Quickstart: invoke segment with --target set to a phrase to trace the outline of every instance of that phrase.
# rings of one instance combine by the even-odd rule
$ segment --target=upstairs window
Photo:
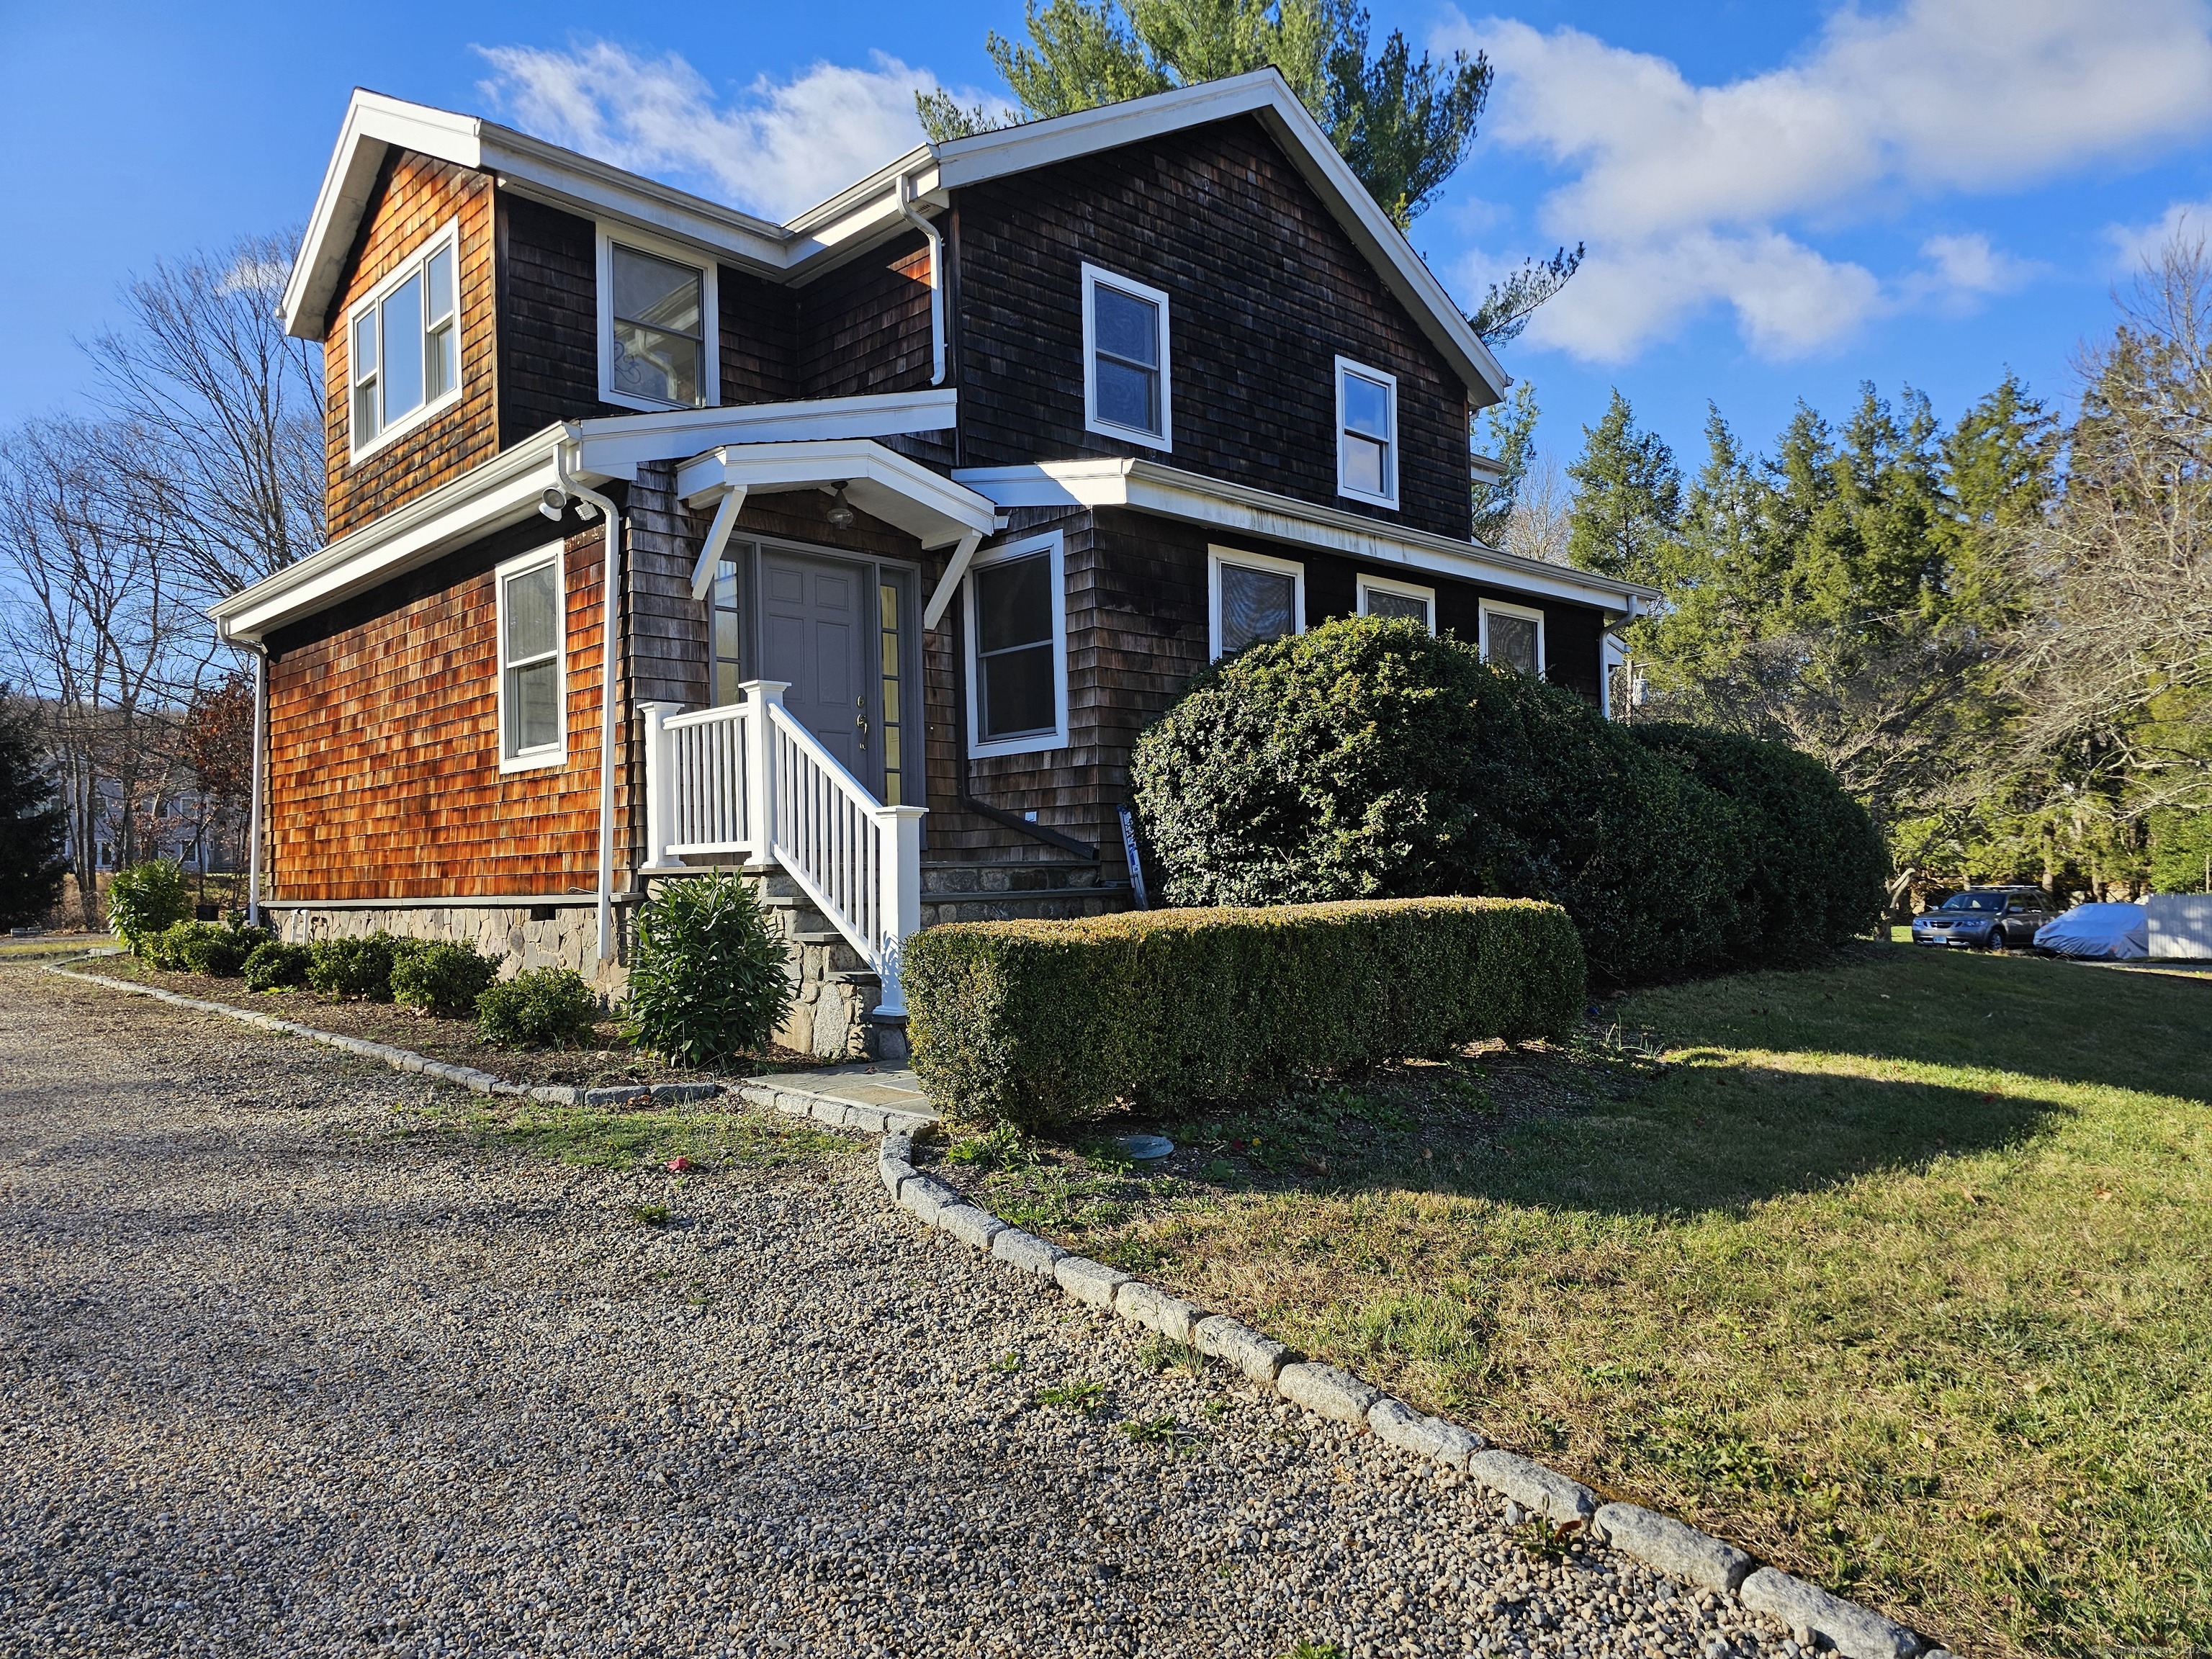
[[[557,544],[507,562],[495,571],[500,676],[498,699],[502,771],[562,764],[566,756],[563,550]]]
[[[356,457],[459,397],[460,377],[457,281],[457,228],[450,225],[388,276],[349,315],[352,449]]]
[[[1214,547],[1209,550],[1211,654],[1217,659],[1237,653],[1252,644],[1304,632],[1304,567],[1301,563],[1236,550]]]
[[[669,248],[642,246],[626,234],[619,238],[602,233],[599,242],[600,392],[605,401],[645,410],[706,406],[718,398],[714,268]]]
[[[1395,509],[1398,505],[1395,376],[1340,358],[1336,358],[1339,492],[1346,497]]]
[[[1082,271],[1082,289],[1086,429],[1102,435],[1130,441],[1164,451],[1171,449],[1171,401],[1169,299],[1164,292],[1085,264]]]
[[[1013,544],[978,557],[969,575],[969,747],[977,755],[1032,752],[1057,747],[1066,742],[1066,685],[1062,550],[1061,538],[1054,535]]]
[[[1480,602],[1480,653],[1484,661],[1531,675],[1541,676],[1545,668],[1544,619],[1541,611],[1486,599]]]

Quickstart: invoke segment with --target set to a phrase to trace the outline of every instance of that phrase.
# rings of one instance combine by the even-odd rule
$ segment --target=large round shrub
[[[1200,674],[1183,699],[1142,736],[1132,764],[1137,802],[1175,905],[1252,905],[1358,897],[1483,894],[1556,900],[1575,921],[1595,975],[1622,982],[1715,964],[1742,926],[1740,815],[1728,800],[1567,691],[1481,661],[1474,646],[1405,622],[1346,618],[1245,652]]]
[[[1628,727],[1637,739],[1735,805],[1745,840],[1741,850],[1748,926],[1740,930],[1730,957],[1745,963],[1798,963],[1874,927],[1882,910],[1889,860],[1882,840],[1863,806],[1843,790],[1826,765],[1784,744],[1681,723],[1664,722]]]
[[[440,1016],[461,1016],[474,1012],[479,995],[497,979],[499,961],[458,942],[417,942],[415,949],[396,951],[389,978],[394,1001],[402,1006]]]
[[[245,960],[242,971],[246,989],[257,993],[293,988],[307,985],[311,953],[308,946],[272,939],[256,947]]]
[[[629,1041],[679,1063],[707,1066],[768,1044],[787,1016],[791,999],[785,942],[740,878],[719,872],[665,884],[641,913],[637,946],[629,977],[622,1029]]]
[[[192,902],[180,866],[174,860],[157,860],[129,866],[115,873],[107,892],[111,930],[125,943],[134,956],[143,956],[151,939],[191,915]]]
[[[522,971],[510,981],[495,982],[481,992],[477,1001],[477,1032],[485,1042],[508,1046],[567,1048],[590,1037],[599,1012],[597,997],[577,973],[567,969],[543,968]]]

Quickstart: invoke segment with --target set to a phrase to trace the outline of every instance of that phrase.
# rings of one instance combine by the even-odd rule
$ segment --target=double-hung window
[[[1396,377],[1340,356],[1335,359],[1339,493],[1344,496],[1395,509],[1398,504]]]
[[[718,398],[715,275],[712,264],[688,257],[672,246],[650,246],[629,234],[601,232],[599,245],[600,393],[605,401],[643,410],[705,406]]]
[[[1304,567],[1301,563],[1216,546],[1209,550],[1209,626],[1211,655],[1216,659],[1238,652],[1254,644],[1304,631]]]
[[[1086,430],[1103,435],[1133,441],[1162,451],[1171,450],[1171,391],[1169,297],[1164,292],[1085,264],[1082,269],[1083,333]]]
[[[1480,602],[1480,649],[1484,661],[1539,677],[1545,670],[1544,617],[1540,610],[1485,599]]]
[[[562,763],[566,752],[563,551],[558,544],[507,562],[495,570],[499,671],[498,707],[502,771],[514,771]]]
[[[968,577],[970,753],[983,755],[1035,752],[1066,744],[1067,714],[1062,539],[1055,534],[1018,542],[977,556]]]
[[[379,284],[349,315],[351,451],[356,458],[458,397],[460,390],[457,226],[449,224]]]
[[[1432,634],[1435,630],[1435,590],[1431,587],[1382,577],[1361,574],[1357,582],[1358,614],[1367,617],[1416,621]]]

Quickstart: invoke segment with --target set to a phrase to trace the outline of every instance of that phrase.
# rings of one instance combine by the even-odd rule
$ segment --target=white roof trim
[[[550,427],[491,461],[376,519],[307,558],[220,602],[209,611],[224,638],[258,641],[276,628],[337,604],[536,513],[546,487],[559,483],[555,453],[564,429]]]
[[[1185,471],[1145,459],[1112,459],[956,471],[953,477],[1006,508],[1046,507],[1122,507],[1387,564],[1393,564],[1599,608],[1626,617],[1637,615],[1657,599],[1656,591],[1603,576],[1504,553],[1487,547]]]
[[[634,478],[639,462],[684,459],[721,446],[836,439],[875,438],[951,430],[957,423],[957,392],[951,386],[917,392],[708,408],[584,420],[574,423],[580,444],[574,469],[587,478]]]
[[[741,489],[750,497],[845,483],[853,507],[917,537],[926,550],[956,544],[969,534],[990,534],[1004,522],[991,499],[866,438],[725,445],[695,458],[677,470],[677,495],[688,502]]]
[[[1257,116],[1469,389],[1480,406],[1503,398],[1510,380],[1443,286],[1358,180],[1277,70],[1270,69],[912,150],[781,227],[492,123],[356,88],[278,311],[288,334],[319,340],[377,172],[390,148],[404,148],[466,167],[490,171],[515,192],[678,240],[720,261],[781,280],[802,279],[909,225],[898,204],[899,179],[912,177],[916,202],[926,210],[942,209],[951,190],[1243,114]]]

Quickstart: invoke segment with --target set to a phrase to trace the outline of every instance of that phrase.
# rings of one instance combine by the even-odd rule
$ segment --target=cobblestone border
[[[911,1164],[913,1136],[935,1121],[932,1116],[831,1100],[817,1094],[748,1080],[730,1090],[745,1102],[833,1126],[878,1134],[878,1176],[894,1200],[918,1218],[1011,1268],[1054,1280],[1067,1296],[1191,1346],[1311,1413],[1349,1425],[1412,1455],[1464,1474],[1516,1506],[1560,1525],[1577,1523],[1595,1539],[1650,1567],[1741,1603],[1790,1627],[1802,1643],[1819,1637],[1847,1659],[1955,1659],[1888,1617],[1756,1561],[1746,1553],[1673,1518],[1633,1504],[1602,1502],[1592,1489],[1443,1419],[1422,1415],[1342,1369],[1310,1360],[1243,1324],[1004,1223]],[[724,1085],[703,1083],[588,1089],[574,1085],[526,1085],[375,1042],[336,1034],[246,1009],[88,972],[69,976],[322,1043],[488,1095],[526,1097],[562,1105],[618,1104],[646,1094],[665,1103],[714,1097]],[[66,965],[41,964],[43,972],[67,973]]]
[[[1071,1298],[1111,1312],[1226,1363],[1250,1381],[1320,1416],[1346,1424],[1415,1457],[1463,1473],[1511,1504],[1559,1525],[1578,1524],[1599,1541],[1661,1572],[1741,1602],[1790,1628],[1808,1645],[1815,1636],[1850,1659],[1954,1659],[1897,1621],[1757,1561],[1744,1552],[1671,1517],[1631,1504],[1603,1502],[1591,1488],[1520,1455],[1490,1445],[1480,1433],[1414,1410],[1338,1367],[1309,1360],[1234,1319],[1208,1312],[1169,1292],[1006,1224],[911,1164],[914,1126],[888,1125],[878,1148],[878,1175],[894,1200],[921,1220],[1013,1269],[1051,1279]],[[805,1104],[760,1098],[794,1115],[810,1115]],[[756,1099],[778,1091],[749,1088],[740,1091]]]

